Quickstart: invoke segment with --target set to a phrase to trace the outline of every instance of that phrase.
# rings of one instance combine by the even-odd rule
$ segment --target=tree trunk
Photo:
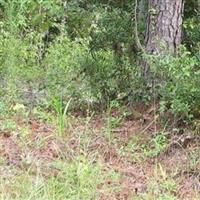
[[[148,7],[148,15],[146,29],[146,34],[145,38],[146,50],[149,53],[155,53],[153,54],[161,53],[166,50],[172,53],[172,54],[176,54],[177,48],[179,44],[180,46],[182,35],[182,19],[183,9],[184,5],[183,0],[149,0]],[[163,47],[163,43],[165,47],[164,49]]]

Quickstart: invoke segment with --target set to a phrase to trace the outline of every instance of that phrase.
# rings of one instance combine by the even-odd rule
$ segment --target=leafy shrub
[[[176,115],[183,115],[188,117],[193,111],[198,110],[199,106],[200,96],[200,90],[199,86],[200,80],[200,71],[199,64],[196,58],[189,53],[183,46],[180,50],[179,56],[175,57],[170,55],[158,55],[150,56],[149,59],[154,76],[155,80],[155,84],[157,95],[161,97],[162,110],[169,109]]]

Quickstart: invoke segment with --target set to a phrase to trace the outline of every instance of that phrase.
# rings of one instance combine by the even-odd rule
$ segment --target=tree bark
[[[146,28],[146,32],[145,39],[146,49],[147,53],[153,53],[155,54],[165,52],[166,50],[171,52],[172,54],[176,54],[177,50],[177,47],[181,44],[182,32],[182,17],[184,5],[183,0],[149,0],[148,7],[148,14]],[[163,47],[163,43],[165,47],[164,49]]]

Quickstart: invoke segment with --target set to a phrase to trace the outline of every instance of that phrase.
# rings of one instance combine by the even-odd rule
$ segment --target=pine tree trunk
[[[176,54],[177,48],[179,44],[180,46],[182,35],[182,18],[184,3],[183,5],[183,0],[149,0],[148,9],[148,14],[145,40],[146,46],[146,51],[149,53],[162,53],[164,48],[162,48],[162,47],[164,43],[165,48],[164,52],[167,48],[171,53]]]

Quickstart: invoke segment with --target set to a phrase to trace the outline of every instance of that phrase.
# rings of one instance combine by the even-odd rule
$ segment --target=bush
[[[149,60],[151,64],[151,68],[154,75],[155,80],[156,93],[160,96],[162,105],[161,110],[163,111],[169,109],[176,115],[183,115],[187,117],[195,111],[199,109],[200,97],[200,90],[199,86],[200,82],[200,71],[199,64],[195,56],[193,56],[183,47],[181,47],[180,52],[178,57],[167,55],[150,56]]]

